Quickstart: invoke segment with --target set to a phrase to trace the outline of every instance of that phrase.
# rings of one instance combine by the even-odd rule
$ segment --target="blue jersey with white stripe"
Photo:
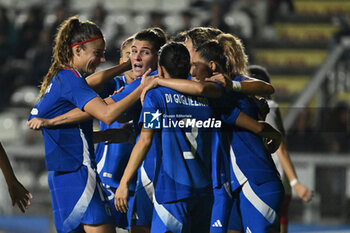
[[[97,171],[103,183],[111,187],[118,188],[119,184],[125,168],[129,159],[132,149],[134,145],[129,143],[118,143],[106,144],[103,142],[96,144],[95,154],[96,156],[97,167]],[[115,91],[123,87],[127,86],[126,79],[125,75],[123,76],[115,78],[105,85],[104,91],[101,95],[102,97],[106,97],[110,95]],[[122,126],[123,124],[116,121],[110,125],[100,122],[100,130],[112,129],[116,129]],[[130,190],[135,190],[135,182],[131,182],[130,186]]]
[[[229,140],[230,144],[227,149],[230,156],[231,176],[231,187],[233,191],[246,181],[249,180],[257,184],[261,184],[270,181],[280,180],[279,176],[270,154],[266,149],[261,138],[253,133],[238,127],[233,127],[233,129],[226,139]],[[247,114],[257,120],[258,118],[258,109],[253,101],[241,93],[234,93],[233,97],[241,111]],[[238,81],[244,79],[244,77],[240,77],[235,80]],[[225,123],[233,123],[228,121]]]
[[[144,101],[140,120],[143,124],[144,129],[151,126],[161,130],[156,130],[154,137],[158,138],[161,143],[157,145],[156,173],[154,181],[155,185],[155,194],[157,202],[164,203],[175,201],[199,195],[204,195],[210,193],[211,187],[211,152],[212,132],[214,127],[221,128],[221,122],[213,115],[213,111],[208,105],[208,99],[202,97],[198,97],[185,95],[171,89],[163,87],[159,87],[148,92]]]
[[[155,167],[156,151],[154,145],[158,142],[154,141],[157,139],[153,139],[152,145],[149,151],[145,160],[142,165],[144,168],[147,174],[148,177],[152,182],[154,178]],[[126,86],[124,90],[116,94],[111,96],[111,97],[115,102],[119,101],[127,96],[135,90],[141,83],[141,78],[138,78],[128,85]],[[141,129],[141,128],[138,123],[142,106],[141,105],[140,101],[137,102],[137,103],[133,105],[129,111],[130,112],[132,113],[134,128],[136,134],[138,137]],[[154,70],[156,71],[151,72],[149,76],[157,75],[158,74],[158,70]]]
[[[217,188],[220,187],[231,180],[230,177],[229,157],[227,154],[227,148],[225,140],[224,133],[228,126],[223,122],[223,126],[221,129],[213,131],[212,150],[212,178],[213,188]],[[228,118],[227,115],[229,113],[230,122],[234,123],[236,120],[240,112],[240,109],[236,107],[236,103],[230,98],[229,92],[219,85],[217,84],[222,90],[222,94],[221,98],[217,99],[210,99],[210,104],[217,115],[219,115],[220,119],[225,117]]]
[[[62,126],[54,128],[43,128],[42,130],[44,137],[46,160],[46,168],[50,171],[74,171],[80,167],[84,161],[91,158],[94,159],[94,151],[92,139],[92,121],[87,121],[82,123]],[[35,117],[48,118],[53,118],[63,114],[77,107],[82,110],[87,102],[98,96],[89,86],[86,81],[76,70],[70,69],[61,69],[58,73],[52,80],[47,89],[44,95],[35,106],[31,112],[29,120]]]

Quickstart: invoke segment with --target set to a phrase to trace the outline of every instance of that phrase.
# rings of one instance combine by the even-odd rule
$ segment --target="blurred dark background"
[[[314,201],[306,205],[294,195],[290,209],[290,219],[291,223],[345,225],[350,219],[350,61],[349,43],[347,39],[350,34],[350,0],[201,0],[12,0],[0,0],[0,138],[10,158],[18,178],[34,195],[33,203],[27,214],[21,215],[17,209],[11,209],[6,185],[1,176],[0,189],[0,231],[9,232],[21,232],[20,226],[29,222],[33,229],[27,227],[23,228],[23,232],[48,232],[52,227],[51,201],[47,185],[47,173],[45,169],[42,133],[28,130],[25,124],[30,111],[36,101],[40,84],[50,65],[52,53],[53,39],[59,24],[69,16],[77,15],[82,19],[92,20],[102,28],[107,43],[106,62],[100,69],[116,64],[119,59],[119,46],[128,37],[142,29],[152,26],[159,26],[167,32],[170,38],[180,32],[196,26],[211,26],[233,34],[242,39],[251,64],[265,65],[271,76],[271,82],[276,91],[273,97],[279,104],[285,122],[288,149],[295,164],[300,180],[315,191]],[[8,226],[14,221],[14,226]]]

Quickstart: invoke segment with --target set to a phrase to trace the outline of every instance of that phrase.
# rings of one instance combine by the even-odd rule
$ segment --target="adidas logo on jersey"
[[[248,226],[246,229],[246,233],[252,233],[250,229],[249,228]]]
[[[222,227],[221,221],[219,219],[215,221],[212,225],[212,227]]]

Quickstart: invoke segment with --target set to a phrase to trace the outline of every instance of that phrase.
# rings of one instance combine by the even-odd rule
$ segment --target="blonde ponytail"
[[[244,51],[244,47],[241,41],[236,37],[230,34],[222,34],[218,35],[217,39],[219,43],[223,48],[226,59],[226,68],[229,73],[230,77],[234,78],[235,77],[240,75],[243,76],[248,76],[247,66],[248,60],[248,58]]]

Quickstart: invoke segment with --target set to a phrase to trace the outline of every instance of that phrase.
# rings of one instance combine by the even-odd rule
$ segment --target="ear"
[[[80,55],[82,48],[78,45],[76,46],[75,46],[72,48],[74,56],[75,55],[80,56]]]
[[[208,64],[209,67],[213,72],[216,71],[217,67],[217,65],[214,61],[210,61]]]
[[[164,78],[164,67],[159,65],[158,63],[158,75],[160,78]]]

